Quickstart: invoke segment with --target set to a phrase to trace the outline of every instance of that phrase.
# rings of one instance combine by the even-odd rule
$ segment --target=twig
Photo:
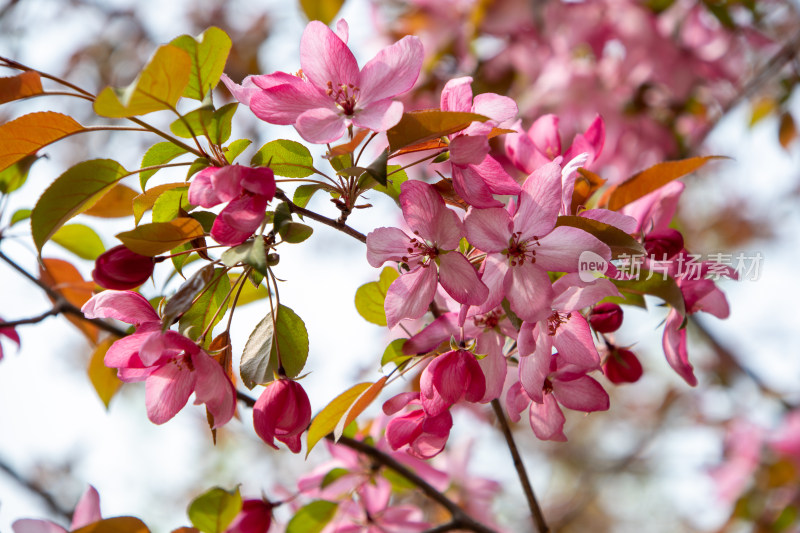
[[[547,533],[549,529],[545,521],[543,514],[534,494],[533,489],[528,477],[520,454],[514,440],[508,423],[503,412],[500,402],[495,398],[491,404],[513,459],[513,463],[521,483],[535,524],[539,533]]]
[[[36,316],[29,318],[10,321],[0,323],[0,329],[5,328],[11,328],[23,325],[34,324],[38,323],[51,316],[55,316],[61,313],[63,311],[56,306],[49,310]]]
[[[52,496],[41,487],[29,480],[25,478],[2,460],[0,460],[0,470],[4,471],[8,476],[34,494],[38,496],[45,502],[47,506],[53,513],[58,515],[71,522],[73,516],[72,512],[61,507]]]
[[[355,238],[363,243],[366,243],[366,236],[346,224],[342,223],[296,205],[287,197],[283,191],[279,190],[275,193],[275,197],[285,202],[292,213],[297,213],[316,221],[324,224],[340,231]]]

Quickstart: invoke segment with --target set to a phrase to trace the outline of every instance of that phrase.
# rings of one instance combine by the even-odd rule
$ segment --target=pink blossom
[[[453,405],[463,400],[470,402],[478,402],[484,397],[486,387],[485,378],[474,354],[465,350],[454,350],[435,357],[431,363],[423,370],[420,380],[420,398],[421,404],[426,413],[431,416],[436,416],[446,411]]]
[[[250,499],[244,501],[241,510],[225,531],[225,533],[267,533],[271,525],[272,519],[272,510],[273,506],[270,502],[258,499]]]
[[[390,506],[392,486],[388,483],[373,486],[368,484],[359,494],[359,501],[345,500],[339,504],[337,515],[323,531],[323,533],[408,533],[421,532],[430,528],[430,524],[423,520],[423,513],[419,508],[411,504]]]
[[[221,427],[231,419],[235,410],[235,388],[219,363],[188,338],[172,330],[162,331],[160,318],[146,299],[139,294],[131,291],[118,291],[108,290],[95,295],[83,306],[82,311],[87,318],[112,318],[138,326],[134,333],[115,342],[106,353],[104,361],[107,367],[118,368],[118,377],[125,382],[145,381],[147,414],[154,424],[163,424],[176,415],[185,405],[190,395],[195,392],[195,404],[204,403],[213,418],[213,428]]]
[[[403,104],[392,99],[411,89],[418,77],[423,61],[423,46],[417,37],[408,36],[382,50],[360,70],[354,56],[347,46],[348,26],[343,20],[338,23],[336,34],[320,21],[311,21],[304,31],[300,45],[300,58],[301,70],[297,76],[281,72],[247,78],[239,87],[223,76],[223,80],[236,98],[250,106],[256,116],[272,124],[293,125],[305,140],[315,143],[328,143],[339,139],[351,125],[375,131],[385,131],[398,123],[403,113]]]
[[[301,448],[301,436],[308,426],[311,418],[311,406],[307,395],[303,388],[298,382],[288,379],[278,379],[268,384],[256,402],[253,408],[254,426],[256,433],[269,445],[276,449],[275,439],[286,444],[293,453],[299,453]]]
[[[381,227],[370,232],[367,237],[367,259],[371,266],[378,267],[387,261],[402,261],[410,269],[392,283],[387,293],[384,306],[389,327],[393,327],[403,318],[419,318],[425,313],[435,294],[438,282],[457,302],[477,306],[487,298],[488,290],[478,277],[477,272],[463,254],[457,251],[460,240],[464,234],[463,224],[454,212],[446,207],[441,197],[431,185],[418,181],[406,181],[401,186],[400,202],[405,220],[414,233],[413,237],[398,228]]]
[[[586,374],[586,370],[569,363],[565,364],[558,354],[553,354],[549,360],[550,368],[542,386],[541,403],[533,400],[521,383],[514,385],[507,394],[506,403],[510,418],[516,422],[520,420],[520,413],[530,403],[529,420],[535,435],[542,440],[567,441],[563,431],[565,420],[560,405],[569,409],[587,412],[603,411],[609,409],[609,397],[601,385]]]
[[[188,199],[194,205],[209,208],[225,202],[229,203],[219,214],[212,225],[211,235],[219,244],[238,245],[250,237],[263,221],[267,205],[277,191],[272,170],[266,167],[253,168],[237,165],[231,165],[223,167],[209,167],[199,172],[193,179],[188,192]]]
[[[69,531],[73,531],[84,527],[98,521],[102,520],[99,501],[99,496],[95,488],[90,485],[79,500],[74,510],[72,521]],[[57,524],[46,520],[28,519],[21,519],[15,521],[11,526],[14,533],[68,533],[68,530]]]
[[[16,343],[19,348],[20,345],[20,338],[16,330],[12,327],[0,327],[0,336],[4,336]],[[3,351],[1,343],[0,345],[0,361],[3,357]],[[2,319],[0,319],[0,324],[6,322]]]
[[[446,444],[453,421],[449,411],[445,410],[435,416],[428,415],[424,409],[416,409],[391,419],[386,427],[386,440],[394,451],[403,448],[412,456],[421,459],[427,459],[433,457],[441,452]],[[386,415],[393,415],[405,407],[420,405],[419,393],[408,392],[400,394],[384,403],[383,410]]]
[[[519,186],[494,158],[488,155],[489,151],[488,136],[494,127],[513,118],[517,112],[516,103],[510,98],[492,93],[483,93],[473,98],[471,86],[472,78],[463,77],[448,81],[441,94],[441,109],[445,111],[471,112],[483,115],[491,119],[485,122],[475,122],[462,132],[450,136],[450,158],[453,186],[458,195],[468,203],[478,208],[501,207],[502,203],[493,198],[493,194],[510,195],[519,193]]]
[[[611,333],[619,329],[623,321],[623,310],[618,304],[608,302],[595,305],[589,316],[589,322],[593,329],[600,333]]]
[[[562,190],[560,165],[554,162],[541,167],[528,177],[524,183],[516,211],[512,214],[501,208],[478,209],[470,208],[464,221],[468,241],[487,255],[483,268],[482,281],[489,287],[489,296],[476,312],[481,313],[491,310],[507,298],[512,310],[523,320],[536,322],[549,312],[553,292],[547,271],[574,272],[578,271],[578,257],[585,251],[592,251],[607,260],[612,256],[609,247],[590,234],[579,229],[566,226],[556,227]]]

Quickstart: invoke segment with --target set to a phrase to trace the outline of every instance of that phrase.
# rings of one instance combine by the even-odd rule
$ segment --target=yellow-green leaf
[[[118,517],[103,519],[73,531],[72,533],[149,533],[150,531],[140,519],[128,516]]]
[[[313,168],[313,158],[308,148],[297,142],[283,139],[279,139],[270,142],[261,147],[251,159],[251,166],[269,166],[277,176],[300,178],[307,177],[314,173]]]
[[[725,159],[725,156],[706,156],[659,163],[634,175],[621,183],[611,192],[608,203],[608,209],[615,211],[676,179],[686,175],[700,168],[708,162],[717,159]]]
[[[266,298],[270,293],[266,286],[263,283],[256,287],[248,280],[242,281],[243,286],[238,296],[237,303],[237,307],[245,305]],[[239,276],[235,274],[230,274],[229,276],[232,284],[238,280]]]
[[[123,382],[118,379],[116,369],[105,366],[104,359],[106,353],[108,349],[117,339],[114,337],[108,337],[95,347],[90,360],[87,371],[90,380],[102,402],[108,408],[111,399],[119,389]]]
[[[337,440],[340,438],[345,428],[351,423],[369,406],[383,389],[388,377],[384,376],[376,382],[371,385],[354,403],[352,407],[347,413],[347,415],[343,423],[337,424],[334,435]]]
[[[193,239],[204,235],[203,228],[197,220],[187,217],[181,217],[168,222],[159,222],[141,225],[133,230],[121,233],[116,236],[132,251],[141,255],[152,257],[170,250]]]
[[[166,164],[181,155],[187,153],[185,149],[170,142],[160,142],[152,146],[148,149],[143,157],[141,165],[142,168],[152,167]],[[147,181],[160,169],[151,169],[140,172],[140,186],[144,192]]]
[[[69,224],[61,227],[52,237],[52,241],[58,244],[81,258],[93,261],[106,250],[102,241],[96,232],[92,229],[82,224]]]
[[[474,121],[484,122],[489,119],[482,115],[466,112],[442,111],[437,109],[405,112],[399,123],[387,131],[387,136],[391,153],[405,147],[431,140],[458,132],[466,128]]]
[[[316,500],[300,508],[290,520],[286,527],[286,533],[320,533],[335,515],[338,507],[337,503],[324,500]]]
[[[156,201],[164,192],[181,187],[186,187],[186,183],[182,182],[178,182],[176,183],[170,183],[156,186],[135,197],[132,202],[135,224],[138,224],[145,212],[153,207]]]
[[[101,218],[119,218],[129,216],[133,214],[132,201],[139,194],[129,187],[119,183],[114,186],[92,206],[84,211],[83,214]]]
[[[221,145],[230,138],[232,118],[239,104],[235,102],[227,104],[216,111],[209,107],[202,107],[192,111],[180,118],[175,120],[170,126],[172,133],[180,137],[189,138],[206,136],[213,144]]]
[[[35,155],[29,155],[24,157],[19,161],[7,168],[0,171],[0,193],[4,194],[8,194],[20,188],[26,181],[32,164],[40,158]]]
[[[43,92],[40,76],[37,72],[31,71],[26,71],[16,76],[0,78],[0,104],[44,93]]]
[[[67,115],[47,111],[27,114],[0,126],[0,170],[5,169],[45,146],[73,134],[85,131],[84,127]]]
[[[188,35],[181,35],[169,43],[187,52],[191,60],[191,71],[188,84],[183,92],[183,96],[202,101],[206,96],[218,83],[225,66],[232,44],[230,37],[223,30],[212,26],[196,37]]]
[[[136,79],[127,87],[122,89],[106,88],[98,95],[94,103],[94,110],[98,115],[114,118],[123,118],[147,114],[155,111],[173,109],[188,84],[192,68],[190,56],[183,50],[170,44],[160,46]]]
[[[307,456],[319,441],[334,430],[348,411],[361,395],[374,384],[370,382],[363,382],[355,385],[339,395],[318,413],[314,418],[308,430],[307,439]]]
[[[31,215],[31,224],[34,241],[39,251],[51,236],[68,220],[89,208],[102,197],[121,179],[129,173],[118,162],[105,159],[98,159],[82,162],[72,167],[56,179],[44,192],[33,209]]]
[[[389,267],[385,267],[381,272],[379,280],[375,282],[371,282],[360,286],[356,293],[355,300],[356,309],[363,318],[370,322],[380,326],[386,326],[387,324],[384,307],[384,303],[387,291],[392,282],[399,277],[399,273],[395,270]]]
[[[300,0],[300,5],[304,13],[309,21],[319,20],[328,25],[333,21],[343,4],[345,0]]]
[[[223,533],[227,527],[239,513],[242,508],[242,499],[238,487],[231,491],[215,487],[192,501],[188,508],[187,513],[194,527],[205,533]]]
[[[652,272],[642,268],[637,279],[627,280],[611,280],[617,287],[624,296],[628,293],[636,295],[651,295],[659,297],[675,309],[683,316],[685,315],[685,302],[682,293],[680,289],[672,277],[668,276],[665,277],[662,273]]]

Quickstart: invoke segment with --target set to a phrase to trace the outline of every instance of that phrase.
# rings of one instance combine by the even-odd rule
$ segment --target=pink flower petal
[[[503,207],[502,203],[494,198],[487,184],[477,171],[475,165],[470,165],[462,167],[453,164],[451,173],[452,175],[452,182],[455,192],[466,202],[472,206],[479,208]]]
[[[311,21],[306,27],[302,36],[300,46],[300,62],[304,75],[317,87],[324,90],[330,81],[335,89],[342,85],[360,86],[359,68],[355,58],[343,40],[328,27],[320,21]]]
[[[510,266],[504,281],[504,289],[506,297],[509,301],[511,309],[523,320],[534,322],[540,320],[543,310],[549,310],[553,295],[550,279],[547,273],[537,264],[527,262],[514,266]]]
[[[470,305],[480,305],[485,301],[490,291],[480,280],[475,269],[467,259],[459,252],[451,252],[438,256],[439,266],[439,281],[447,293],[455,300],[460,303]]]
[[[464,234],[463,224],[454,211],[447,208],[441,196],[432,186],[420,181],[410,180],[401,184],[401,193],[399,199],[405,220],[411,229],[420,237],[434,242],[436,246],[446,250],[452,250],[458,247],[460,240]]]
[[[579,216],[609,224],[629,234],[635,232],[637,227],[637,222],[635,218],[615,211],[611,211],[607,209],[589,209],[580,212]]]
[[[387,292],[384,307],[389,329],[395,327],[400,320],[408,318],[415,319],[424,315],[435,294],[437,285],[437,272],[433,265],[421,266],[402,275],[391,284]]]
[[[531,403],[531,399],[528,397],[520,383],[518,382],[511,386],[508,390],[505,401],[506,410],[512,422],[516,423],[520,421],[522,411]]]
[[[555,226],[561,203],[561,167],[554,162],[539,168],[527,178],[523,184],[518,207],[514,217],[514,230],[521,232],[520,240],[527,240],[534,236],[541,237],[551,232]]]
[[[469,243],[482,251],[489,253],[495,253],[500,252],[508,248],[512,235],[512,219],[506,210],[501,208],[476,209],[470,208],[467,213],[464,222],[466,236]]]
[[[549,374],[552,360],[552,337],[544,333],[540,333],[537,329],[532,332],[538,334],[533,353],[526,353],[520,352],[519,372],[520,382],[529,397],[536,402],[542,402],[543,394],[543,389],[545,380]]]
[[[80,499],[75,508],[71,525],[71,530],[76,530],[83,527],[103,519],[102,518],[100,510],[99,495],[96,489],[90,485]]]
[[[215,206],[223,201],[217,196],[212,183],[212,176],[221,169],[218,167],[207,167],[196,174],[193,178],[188,190],[188,198],[190,203],[194,205],[207,208]]]
[[[474,314],[481,314],[489,312],[498,306],[502,301],[505,296],[505,279],[508,269],[508,262],[505,257],[499,254],[489,254],[484,262],[481,280],[489,290],[489,295],[486,300],[478,309]]]
[[[400,262],[408,253],[411,238],[401,230],[397,228],[380,227],[375,229],[367,235],[367,259],[370,265],[377,268],[387,261],[395,261]]]
[[[197,374],[195,389],[196,400],[194,404],[205,404],[214,421],[212,428],[217,428],[223,426],[233,417],[236,406],[236,393],[233,385],[220,364],[203,351],[199,352],[191,357]]]
[[[423,46],[418,37],[407,36],[399,41],[381,50],[375,57],[365,64],[360,74],[361,104],[365,106],[371,102],[394,97],[404,93],[411,89],[419,76],[424,57]]]
[[[50,521],[34,519],[20,519],[13,522],[11,526],[13,533],[69,533],[66,529]]]
[[[559,325],[552,340],[561,359],[582,369],[592,370],[600,367],[600,357],[594,344],[588,323],[580,313],[574,312],[566,322]]]
[[[547,158],[551,160],[560,155],[562,151],[560,137],[558,131],[559,120],[557,116],[552,114],[547,114],[537,119],[528,131],[528,135],[536,146]]]
[[[473,170],[481,177],[492,193],[503,195],[516,195],[520,193],[521,189],[518,183],[505,171],[500,163],[491,156],[486,156],[481,163],[470,167]]]
[[[210,180],[216,196],[223,202],[229,202],[239,197],[242,191],[241,184],[243,174],[242,169],[245,168],[239,165],[229,165],[224,167],[219,168],[214,172],[210,174]]]
[[[666,358],[670,366],[691,386],[696,386],[698,382],[693,371],[693,366],[689,363],[688,356],[686,334],[686,329],[679,329],[684,318],[674,309],[670,309],[665,322],[662,343]]]
[[[493,121],[498,124],[511,120],[515,117],[518,111],[518,107],[515,101],[508,97],[499,95],[492,93],[483,93],[474,97],[472,108],[472,112],[488,117]]]
[[[547,271],[558,272],[577,272],[579,268],[579,259],[581,254],[586,251],[591,251],[609,261],[611,257],[610,248],[592,235],[580,229],[567,226],[559,226],[543,237],[539,239],[540,246],[536,247],[536,264]]]
[[[441,110],[446,111],[470,112],[472,108],[473,95],[471,86],[472,78],[468,76],[449,80],[445,85],[441,93],[440,104]]]
[[[586,412],[591,412],[608,410],[610,405],[608,395],[601,385],[595,380],[588,376],[583,376],[573,380],[565,381],[553,379],[553,394],[561,405],[570,409]]]
[[[175,416],[185,405],[194,388],[195,382],[195,373],[187,365],[182,358],[178,358],[165,364],[150,374],[147,379],[145,387],[146,395],[146,404],[148,417],[154,424],[163,424]]]
[[[477,165],[481,163],[487,155],[489,151],[488,137],[480,135],[458,135],[452,141],[449,146],[450,156],[450,160],[452,164],[460,166],[465,166],[469,164]]]
[[[295,124],[300,115],[311,109],[324,108],[336,110],[335,102],[321,90],[309,83],[296,78],[296,82],[279,85],[258,92],[252,95],[250,102],[250,108],[257,117],[271,124],[284,125],[291,125]]]
[[[506,154],[512,163],[517,169],[526,173],[531,173],[536,167],[531,163],[537,150],[533,143],[526,133],[522,133],[508,134],[504,136],[504,149]],[[512,129],[520,130],[519,120]]]
[[[302,113],[297,119],[295,125],[298,132],[306,141],[319,144],[332,142],[337,140],[343,135],[346,130],[346,123],[345,118],[340,115],[338,111],[330,108],[319,107],[308,110]]]
[[[360,109],[356,109],[356,113],[352,117],[353,124],[356,126],[378,132],[386,131],[396,125],[402,117],[404,108],[401,102],[385,99],[386,100],[375,101]]]
[[[106,290],[94,296],[83,305],[82,311],[87,318],[113,318],[136,326],[152,322],[160,323],[159,317],[149,302],[141,295],[132,291],[124,291]]]
[[[476,352],[479,354],[485,354],[487,356],[477,361],[485,378],[485,382],[486,386],[484,396],[480,399],[480,403],[486,403],[501,396],[507,372],[507,362],[502,350],[506,338],[495,331],[491,330],[480,335],[477,340]]]
[[[534,402],[531,403],[529,415],[530,423],[534,433],[540,440],[549,440],[563,442],[567,440],[563,432],[565,418],[556,400],[552,394],[545,394],[542,404]]]
[[[566,313],[574,312],[594,304],[609,296],[620,296],[618,289],[612,282],[606,279],[599,278],[589,282],[582,281],[578,273],[571,273],[563,276],[553,283],[553,289],[556,296],[553,301],[553,308]]]
[[[263,221],[268,201],[265,196],[245,194],[229,203],[219,214],[212,227],[211,235],[219,244],[236,245],[240,244],[250,237]]]
[[[241,187],[246,190],[255,194],[263,196],[269,200],[273,198],[276,191],[276,185],[273,172],[270,168],[266,167],[250,168],[252,167],[241,167],[242,178],[241,179]]]
[[[234,98],[243,104],[249,106],[250,100],[253,94],[257,93],[260,89],[255,84],[253,80],[253,76],[248,76],[243,80],[241,86],[232,81],[224,72],[221,76],[221,80],[226,87],[230,92]]]
[[[403,346],[403,352],[408,355],[423,354],[430,352],[444,342],[448,341],[452,336],[457,334],[461,330],[458,326],[458,316],[454,313],[445,313],[437,318],[430,324],[421,331],[409,339]]]

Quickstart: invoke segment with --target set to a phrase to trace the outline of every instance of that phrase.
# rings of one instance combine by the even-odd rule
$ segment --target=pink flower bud
[[[603,366],[603,370],[606,376],[611,382],[616,384],[625,383],[632,383],[638,381],[643,374],[643,370],[641,365],[634,353],[626,349],[618,348],[613,350]]]
[[[277,449],[274,439],[286,444],[293,453],[299,453],[301,446],[301,435],[309,425],[311,414],[311,409],[308,397],[302,386],[295,381],[287,379],[280,379],[269,383],[253,407],[254,425],[257,434],[269,445]]]
[[[656,260],[671,259],[683,249],[684,241],[681,233],[674,229],[669,228],[658,231],[651,232],[645,237],[644,246],[647,251],[649,256]]]
[[[485,377],[481,368],[474,355],[466,350],[454,350],[438,356],[423,370],[420,380],[420,396],[421,404],[427,415],[434,417],[446,411],[453,405],[463,400],[470,402],[478,402],[484,397],[486,386]]]
[[[92,277],[97,284],[107,289],[124,290],[136,288],[146,281],[152,275],[154,268],[154,261],[152,257],[143,256],[133,252],[123,245],[119,245],[103,253],[96,259],[95,268],[92,273]]]
[[[612,303],[602,303],[595,306],[589,316],[589,322],[594,330],[600,333],[610,333],[618,330],[622,323],[623,319],[623,310],[618,304]]]
[[[252,499],[243,501],[242,509],[224,533],[267,533],[270,527],[272,518],[272,504],[262,500]]]

